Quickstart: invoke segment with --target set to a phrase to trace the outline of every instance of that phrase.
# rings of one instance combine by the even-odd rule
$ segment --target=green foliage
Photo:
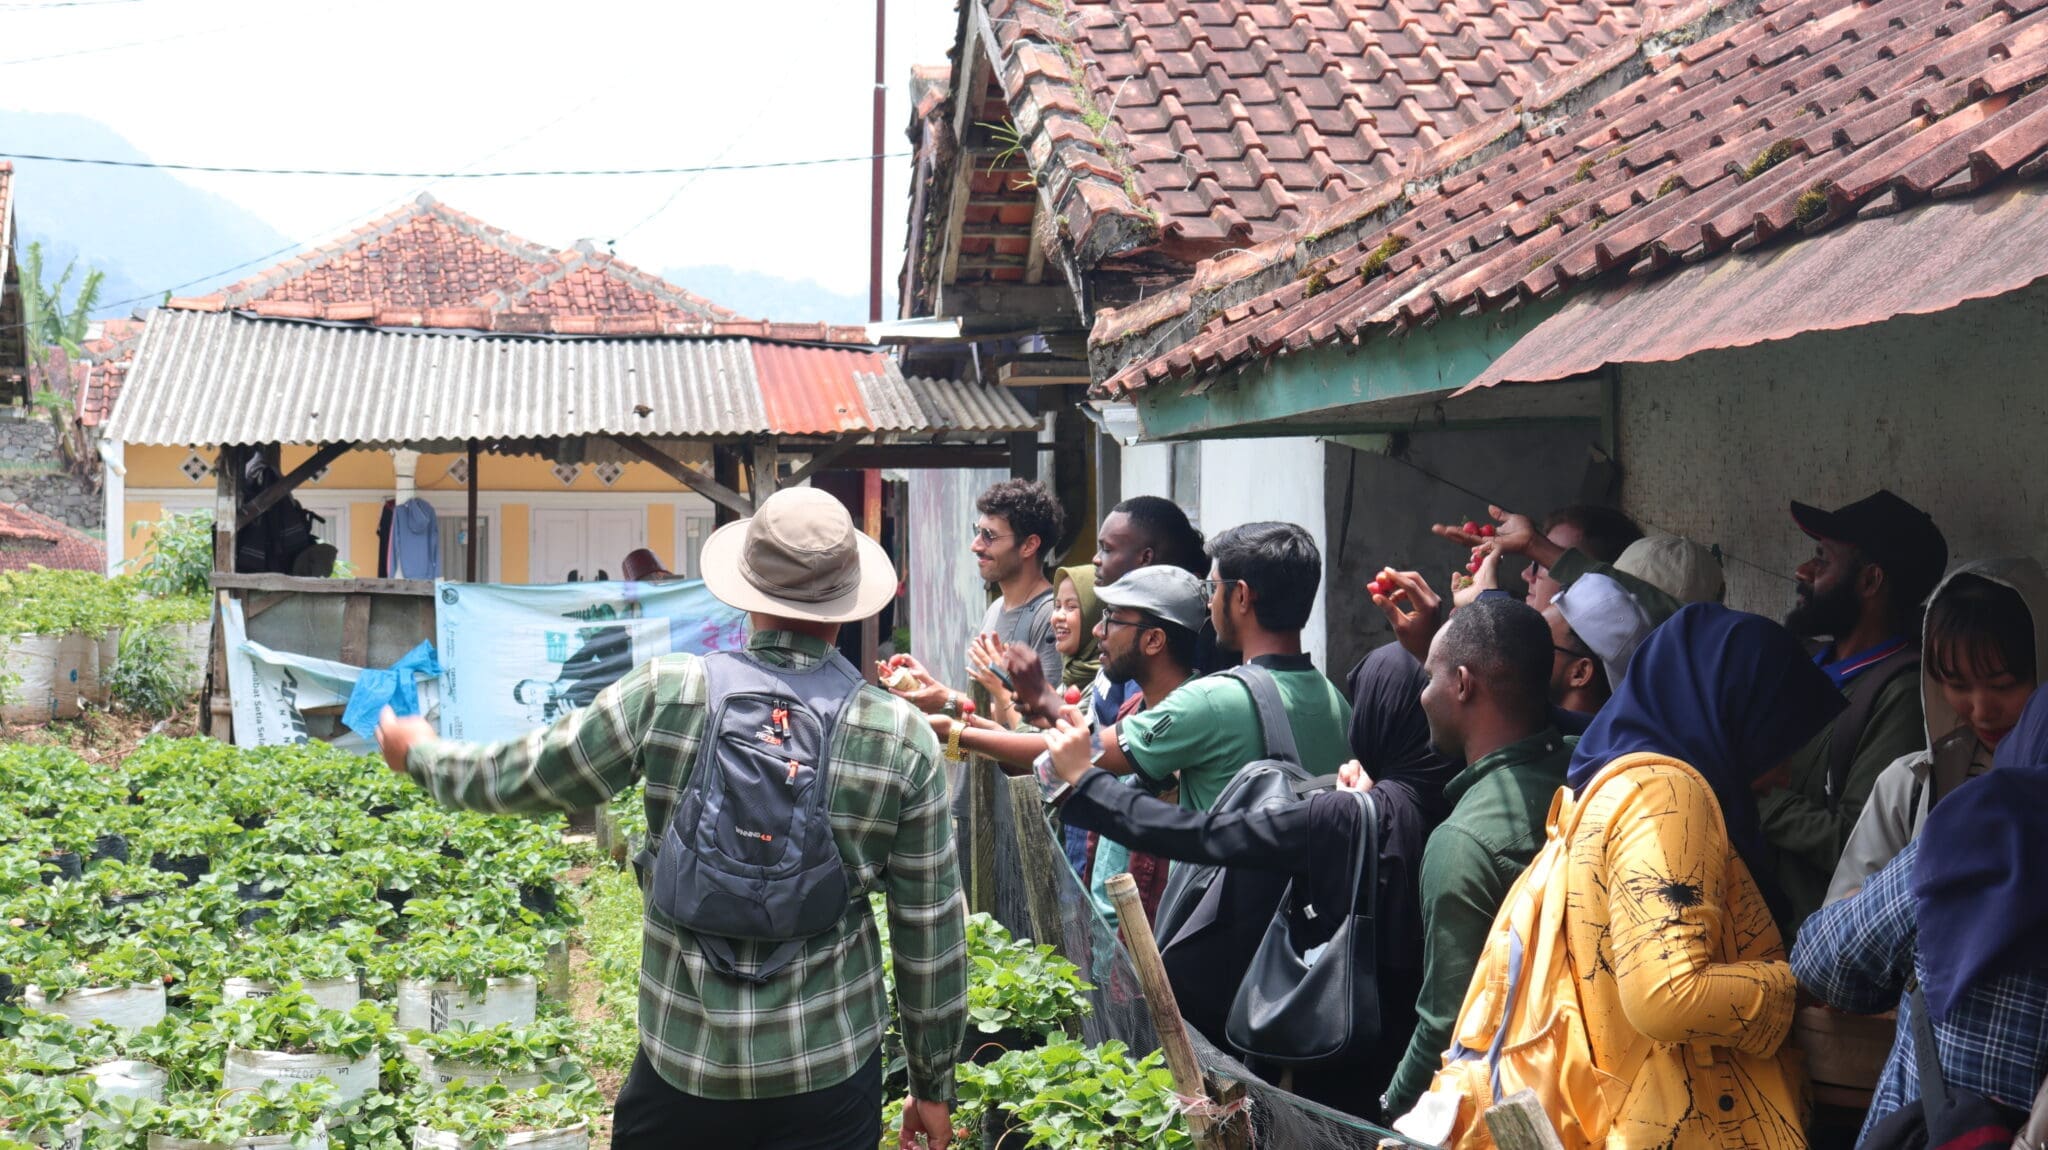
[[[641,891],[631,872],[602,866],[592,874],[585,887],[584,920],[580,935],[598,979],[597,1001],[603,1016],[590,1024],[585,1056],[591,1064],[621,1071],[630,1066],[640,1044],[637,1023],[638,979],[642,949],[644,911]]]
[[[988,914],[975,914],[968,919],[967,942],[970,966],[967,1004],[970,1022],[984,1034],[1009,1029],[1049,1035],[1087,1014],[1091,1007],[1085,995],[1092,987],[1080,978],[1078,967],[1059,955],[1052,946],[1016,940]]]
[[[28,1074],[0,1075],[0,1131],[33,1141],[43,1136],[60,1133],[67,1126],[84,1118],[92,1107],[92,1092],[89,1080],[67,1077],[49,1078]]]
[[[83,281],[67,303],[64,295],[77,268],[76,259],[70,262],[54,282],[45,282],[44,254],[39,242],[31,242],[20,258],[20,285],[24,323],[33,355],[39,363],[46,361],[49,347],[62,346],[71,357],[79,356],[88,333],[91,311],[98,305],[105,273],[88,267]]]
[[[167,629],[130,628],[124,630],[119,643],[117,659],[112,669],[102,673],[116,706],[152,719],[160,719],[175,713],[183,704],[193,668],[191,659]]]
[[[570,1056],[581,1040],[576,1027],[566,1018],[541,1019],[527,1026],[508,1023],[481,1028],[458,1020],[439,1032],[414,1030],[407,1040],[437,1059],[493,1070],[528,1072],[546,1068]]]
[[[226,1144],[258,1136],[288,1136],[295,1147],[305,1150],[325,1128],[325,1119],[335,1100],[335,1086],[323,1079],[292,1082],[266,1081],[258,1089],[221,1093],[193,1093],[170,1096],[161,1105],[150,1108],[137,1122],[152,1132],[170,1137]]]
[[[987,1066],[962,1065],[958,1071],[959,1104],[954,1121],[974,1129],[991,1111],[1005,1114],[1008,1128],[1028,1132],[1030,1146],[1060,1147],[1064,1150],[1117,1150],[1143,1148],[1174,1150],[1194,1145],[1176,1105],[1172,1077],[1159,1051],[1133,1061],[1124,1043],[1113,1041],[1091,1048],[1067,1039],[1033,1049],[1009,1052]]]
[[[0,1075],[25,1072],[46,1075],[71,1073],[120,1056],[121,1033],[106,1024],[77,1025],[62,1016],[43,1014],[24,1008],[12,1010],[11,1036],[0,1042]]]
[[[531,1091],[514,1092],[497,1085],[485,1087],[454,1083],[425,1102],[418,1110],[417,1120],[424,1128],[458,1134],[473,1150],[496,1150],[503,1147],[509,1134],[526,1131],[563,1129],[590,1122],[603,1110],[603,1098],[586,1078],[573,1085],[547,1083]]]
[[[377,1004],[365,1002],[346,1012],[324,1009],[301,989],[288,988],[269,996],[244,999],[216,1009],[212,1024],[229,1044],[240,1048],[292,1054],[329,1054],[358,1059],[381,1050],[391,1032],[391,1015]]]
[[[204,596],[210,592],[210,580],[213,567],[213,515],[206,510],[167,515],[152,526],[148,552],[137,565],[134,574],[137,586],[146,593],[157,597]],[[140,532],[139,523],[130,533]]]

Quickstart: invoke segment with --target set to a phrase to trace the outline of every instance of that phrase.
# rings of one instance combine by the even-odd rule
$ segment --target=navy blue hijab
[[[1933,1017],[1940,1020],[1979,979],[2002,972],[2019,960],[2039,962],[2048,938],[2048,900],[2041,896],[2041,883],[2048,878],[2048,686],[2034,692],[2016,725],[1997,746],[1992,771],[1957,788],[1931,811],[1919,838],[1912,877],[1924,993]]]
[[[1707,781],[1720,804],[1730,841],[1768,895],[1771,889],[1752,783],[1807,742],[1846,707],[1846,699],[1788,630],[1763,617],[1703,602],[1686,606],[1651,633],[1637,652],[1622,683],[1580,739],[1568,771],[1568,785],[1580,793],[1609,762],[1635,752],[1657,752],[1687,763]]]

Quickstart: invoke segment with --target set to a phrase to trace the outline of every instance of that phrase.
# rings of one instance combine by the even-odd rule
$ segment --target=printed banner
[[[437,645],[441,662],[439,731],[445,738],[485,742],[516,736],[590,703],[600,691],[634,667],[663,654],[738,649],[745,643],[746,616],[716,600],[699,580],[655,583],[593,582],[531,586],[439,582],[436,589]]]
[[[314,735],[307,730],[310,716],[323,738],[332,731],[332,744],[342,749],[365,752],[374,751],[374,741],[357,734],[339,723],[363,669],[339,662],[275,650],[247,639],[241,601],[229,598],[221,615],[226,631],[230,696],[233,709],[233,736],[237,746],[289,745],[308,742]],[[429,676],[416,678],[419,708],[431,721],[437,705],[436,680]]]

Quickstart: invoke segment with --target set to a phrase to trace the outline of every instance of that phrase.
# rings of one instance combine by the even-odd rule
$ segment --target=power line
[[[18,153],[9,153],[6,158],[81,165],[197,173],[306,176],[345,178],[424,179],[432,180],[555,177],[687,175],[715,172],[765,170],[907,158],[913,153],[905,152],[730,164],[638,168],[516,169],[489,171],[426,171],[255,167],[249,166],[207,165]]]
[[[0,3],[0,12],[38,11],[56,9],[96,7],[109,5],[138,3],[142,0],[43,0],[43,2]]]

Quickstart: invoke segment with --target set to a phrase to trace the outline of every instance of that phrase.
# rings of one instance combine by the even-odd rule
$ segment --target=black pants
[[[850,1079],[826,1088],[790,1096],[744,1100],[716,1100],[700,1098],[675,1089],[657,1074],[642,1051],[637,1057],[617,1100],[611,1145],[614,1150],[667,1150],[674,1147],[716,1147],[720,1150],[875,1150],[881,1139],[882,1079],[879,1048]]]

